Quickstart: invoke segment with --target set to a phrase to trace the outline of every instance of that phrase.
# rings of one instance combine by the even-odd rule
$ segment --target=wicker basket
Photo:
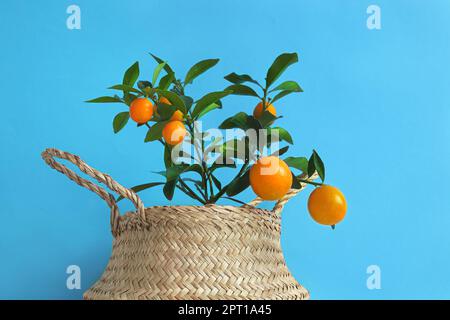
[[[96,170],[86,164],[77,156],[55,149],[47,149],[41,155],[49,166],[66,175],[78,184],[92,190],[105,200],[111,209],[111,228],[114,239],[111,258],[102,276],[84,295],[84,299],[308,299],[310,294],[291,275],[285,263],[280,244],[280,213],[285,203],[302,189],[292,190],[276,204],[272,212],[254,207],[262,201],[258,198],[243,207],[211,205],[201,206],[162,206],[145,208],[137,194],[114,181],[111,177]],[[137,210],[120,216],[114,196],[95,184],[78,176],[75,172],[55,161],[54,157],[68,160],[78,166],[80,170],[104,184],[110,189],[131,200]]]

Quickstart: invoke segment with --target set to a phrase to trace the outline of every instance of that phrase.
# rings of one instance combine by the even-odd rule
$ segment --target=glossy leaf
[[[136,62],[134,64],[127,69],[124,75],[123,80],[123,84],[125,85],[134,86],[134,85],[137,80],[139,76],[139,64],[140,63]]]
[[[247,170],[244,175],[237,179],[233,181],[227,189],[226,194],[229,196],[234,196],[240,193],[246,189],[250,186],[249,171],[250,170]]]
[[[152,79],[152,83],[155,84],[162,70],[166,64],[166,62],[161,62],[163,63],[159,63],[157,67],[154,70]]]
[[[185,85],[192,83],[193,80],[197,77],[211,68],[216,65],[219,61],[219,59],[206,59],[208,60],[203,60],[197,63],[189,69],[189,70],[186,75],[184,82]]]
[[[97,98],[85,101],[85,102],[90,103],[123,103],[123,101],[118,97],[103,96]]]
[[[275,60],[269,69],[267,73],[266,80],[266,88],[269,88],[281,75],[291,64],[298,62],[298,57],[297,53],[283,53],[275,59]]]
[[[308,176],[312,176],[316,170],[322,181],[323,183],[325,179],[325,168],[323,162],[318,154],[314,149],[313,152],[308,162]]]
[[[174,72],[168,64],[169,63],[166,63],[163,68],[168,74],[170,73],[174,74]],[[153,58],[158,64],[164,63],[164,61],[162,59],[151,53],[150,54]]]
[[[176,180],[167,181],[164,186],[163,189],[164,194],[165,196],[169,201],[173,199],[174,192],[177,184],[178,183],[178,179],[174,179]]]
[[[116,115],[113,120],[113,127],[114,133],[118,133],[120,130],[124,128],[127,123],[129,119],[129,113],[128,111],[126,112],[122,112]]]
[[[184,172],[187,168],[187,165],[174,165],[172,166],[167,168],[166,171],[166,177],[167,181],[170,181],[175,179],[179,177],[180,174]]]
[[[216,163],[218,162],[213,163],[211,167],[210,166],[210,171],[213,172],[218,169],[221,168],[236,168],[236,164],[233,159],[229,158],[227,158],[222,161],[224,163]]]
[[[207,94],[201,98],[197,101],[193,111],[191,115],[195,118],[205,109],[212,104],[215,103],[224,97],[232,93],[232,91],[220,91],[216,92],[212,92]]]
[[[166,104],[164,103],[157,103],[157,109],[161,120],[169,120],[177,109],[175,106]]]
[[[274,116],[272,113],[266,110],[262,114],[257,120],[260,124],[262,128],[267,128],[274,123],[276,119],[281,118],[281,117]]]
[[[246,82],[250,82],[256,84],[260,86],[260,84],[250,76],[246,74],[242,74],[240,75],[233,72],[224,77],[227,80],[232,83],[237,84],[241,84]]]
[[[155,123],[153,126],[152,125],[148,131],[146,136],[144,142],[148,142],[157,140],[161,138],[162,136],[162,131],[167,123],[169,121],[162,121]]]
[[[219,127],[219,129],[227,129],[238,128],[244,130],[244,131],[251,128],[257,130],[261,129],[262,128],[259,122],[252,116],[250,116],[244,112],[240,112],[225,120]]]
[[[174,73],[168,73],[160,79],[159,83],[158,88],[165,91],[168,90],[168,89],[172,83],[175,79]]]
[[[171,149],[171,147],[167,144],[165,144],[164,147],[164,162],[166,169],[171,166],[172,166]]]
[[[137,193],[144,190],[155,187],[156,186],[163,185],[166,183],[162,182],[155,182],[151,183],[148,183],[135,186],[130,189]],[[124,199],[124,197],[123,196],[119,196],[116,201],[118,202]]]
[[[152,88],[153,87],[151,82],[143,80],[137,82],[137,85],[140,90],[143,90],[148,87]]]
[[[282,91],[277,94],[270,102],[273,103],[278,100],[292,93],[294,93],[294,91],[284,90],[286,91]]]
[[[291,172],[292,176],[292,182],[291,189],[301,189],[302,186],[301,185],[296,176]]]
[[[119,84],[109,87],[108,89],[120,90],[124,92],[133,92],[138,94],[142,94],[143,93],[139,90],[134,88],[134,87],[127,85],[123,84]]]
[[[174,165],[166,169],[166,177],[167,181],[169,181],[178,178],[182,173],[189,172],[195,172],[202,176],[203,171],[202,167],[198,164],[189,165],[185,164],[182,164],[178,165]]]
[[[269,134],[273,136],[272,131],[276,131],[279,140],[288,142],[289,144],[293,144],[293,140],[291,135],[290,134],[286,129],[279,127],[274,127],[269,129],[268,128]]]
[[[221,106],[219,103],[212,103],[212,104],[203,109],[197,116],[196,119],[200,119],[201,118],[205,115],[211,111],[222,107]]]
[[[187,110],[190,110],[193,104],[193,102],[194,102],[192,97],[188,96],[180,95],[180,98],[183,100]]]
[[[270,92],[277,91],[285,91],[299,92],[303,92],[303,90],[297,82],[293,81],[286,81],[282,83],[274,88],[275,89],[270,90]]]
[[[159,90],[158,93],[168,99],[173,106],[174,106],[184,114],[188,113],[187,112],[185,104],[183,100],[175,93],[171,91],[167,91]]]
[[[290,167],[300,170],[305,173],[307,173],[308,169],[308,159],[305,157],[289,157],[285,159],[284,158],[285,163]]]
[[[274,155],[275,155],[279,157],[286,153],[288,151],[289,147],[290,146],[286,146],[282,148],[281,148],[273,153],[271,154]]]
[[[260,96],[250,87],[245,85],[239,84],[235,84],[226,88],[225,90],[231,90],[233,95],[253,96],[258,97]]]
[[[211,172],[211,177],[214,183],[214,184],[218,190],[222,189],[221,183]]]
[[[130,93],[126,93],[124,96],[124,100],[125,102],[128,106],[132,104],[131,103],[138,97],[135,95]]]

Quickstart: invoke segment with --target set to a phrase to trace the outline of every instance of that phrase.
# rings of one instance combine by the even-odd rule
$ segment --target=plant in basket
[[[312,193],[308,202],[308,209],[314,220],[322,224],[334,226],[344,218],[346,210],[346,200],[338,188],[323,184],[325,177],[325,167],[318,153],[314,150],[309,158],[292,156],[281,159],[293,142],[291,134],[285,129],[274,124],[282,117],[276,107],[282,98],[290,94],[304,92],[299,84],[292,80],[276,83],[286,69],[298,61],[297,53],[284,53],[277,57],[267,72],[265,82],[261,83],[246,74],[230,73],[224,78],[232,84],[222,90],[208,93],[201,97],[190,97],[189,87],[196,78],[217,64],[219,59],[202,60],[191,67],[183,78],[179,78],[167,62],[152,54],[157,63],[151,80],[139,80],[140,72],[138,62],[134,63],[125,73],[121,84],[109,88],[121,91],[121,95],[105,96],[87,101],[93,103],[123,103],[126,110],[116,115],[113,121],[113,129],[116,134],[122,130],[130,119],[136,123],[138,127],[144,126],[147,130],[144,142],[158,141],[162,145],[165,169],[159,173],[166,181],[148,182],[130,188],[136,192],[162,185],[164,194],[170,201],[173,197],[176,189],[202,204],[212,204],[224,198],[243,204],[236,196],[250,187],[261,200],[280,200],[289,190],[302,188],[302,184],[311,184],[317,187]],[[251,96],[255,98],[255,105],[251,113],[240,112],[222,122],[217,128],[225,130],[233,130],[231,134],[221,134],[200,131],[200,122],[208,113],[224,108],[223,100],[229,95]],[[235,177],[225,184],[216,173],[219,168],[226,168],[237,171]],[[322,182],[312,181],[317,174]],[[280,142],[289,144],[278,149]]]
[[[284,53],[277,57],[269,68],[264,82],[260,82],[246,74],[231,73],[224,77],[230,83],[225,89],[210,92],[200,97],[190,97],[189,90],[195,79],[217,64],[219,59],[202,60],[191,67],[184,77],[179,77],[167,62],[151,54],[156,63],[151,79],[141,80],[138,62],[127,69],[121,83],[109,88],[119,92],[87,101],[93,103],[120,103],[125,109],[113,118],[113,131],[118,134],[129,122],[143,131],[144,143],[160,143],[165,168],[158,172],[160,180],[146,181],[129,189],[119,184],[109,176],[91,167],[75,155],[55,149],[47,149],[41,154],[47,164],[80,185],[98,194],[111,208],[110,221],[114,242],[112,256],[102,276],[83,296],[87,299],[307,299],[310,293],[294,279],[286,266],[280,244],[280,214],[286,202],[309,184],[316,187],[308,199],[308,209],[312,218],[320,224],[334,226],[344,218],[347,207],[346,201],[339,189],[325,184],[325,167],[317,151],[313,150],[310,157],[285,156],[293,142],[291,134],[280,126],[281,99],[290,94],[304,91],[295,81],[278,81],[285,70],[298,61],[297,53]],[[212,112],[218,112],[226,106],[226,98],[231,95],[254,97],[254,105],[249,107],[249,113],[241,112],[223,120],[216,128],[202,130],[202,119]],[[144,207],[138,193],[153,187],[161,187],[166,198],[171,200],[177,190],[185,194],[202,205]],[[117,197],[58,162],[55,158],[65,159],[75,164],[80,170],[119,195]],[[117,202],[124,198],[130,199],[137,211],[120,215]],[[248,204],[238,197],[249,187],[258,196]],[[272,211],[256,208],[259,203],[266,200],[276,202]],[[224,182],[220,170],[233,170],[232,178]],[[223,199],[234,201],[238,206],[217,204]]]

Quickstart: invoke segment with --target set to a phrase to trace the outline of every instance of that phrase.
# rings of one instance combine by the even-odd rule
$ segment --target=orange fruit
[[[347,205],[346,200],[342,192],[338,188],[328,185],[324,185],[316,188],[310,195],[308,202],[308,209],[311,216],[314,220],[320,224],[333,226],[341,221],[345,216],[347,209]]]
[[[263,105],[261,101],[254,109],[253,114],[253,116],[257,119],[261,117],[264,111],[268,111],[269,112],[274,116],[276,116],[276,111],[275,107],[271,104],[267,102],[266,101],[266,106],[267,106],[265,110],[263,110]]]
[[[184,116],[182,112],[178,110],[176,110],[173,114],[170,119],[172,121],[183,121]],[[159,103],[163,103],[168,105],[172,105],[170,101],[166,98],[162,96],[159,99]],[[157,107],[155,104],[154,108],[155,114],[158,114]]]
[[[139,124],[142,124],[148,122],[151,118],[153,114],[153,103],[149,100],[145,98],[137,98],[131,103],[129,113],[130,111],[130,116],[133,120]]]
[[[170,119],[172,121],[183,121],[184,116],[182,112],[180,110],[176,110],[173,114]]]
[[[265,200],[279,200],[290,190],[292,183],[292,174],[287,164],[282,160],[274,156],[267,156],[259,159],[250,169],[250,184],[254,192],[261,198]]]
[[[169,105],[171,105],[170,101],[166,98],[166,97],[162,96],[159,98],[159,102],[162,103]]]
[[[171,121],[167,123],[163,129],[162,133],[163,137],[167,144],[172,145],[176,145],[182,142],[184,138],[186,135],[186,129],[183,123],[180,121],[174,120],[176,121]]]

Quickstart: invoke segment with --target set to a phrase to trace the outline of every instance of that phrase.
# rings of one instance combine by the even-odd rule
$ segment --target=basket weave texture
[[[301,189],[292,190],[276,204],[272,212],[254,207],[263,200],[258,198],[247,205],[240,207],[210,204],[203,206],[158,206],[146,208],[135,192],[122,186],[106,175],[88,166],[77,156],[55,149],[47,149],[42,154],[45,161],[53,168],[63,173],[77,183],[99,194],[111,208],[111,229],[114,237],[111,258],[101,278],[83,294],[86,299],[309,299],[309,293],[293,278],[286,265],[280,245],[280,214],[284,204]],[[136,207],[136,211],[120,215],[113,196],[95,184],[80,177],[70,169],[55,161],[54,157],[69,160],[78,166],[80,170],[106,185],[112,190],[131,200]]]

